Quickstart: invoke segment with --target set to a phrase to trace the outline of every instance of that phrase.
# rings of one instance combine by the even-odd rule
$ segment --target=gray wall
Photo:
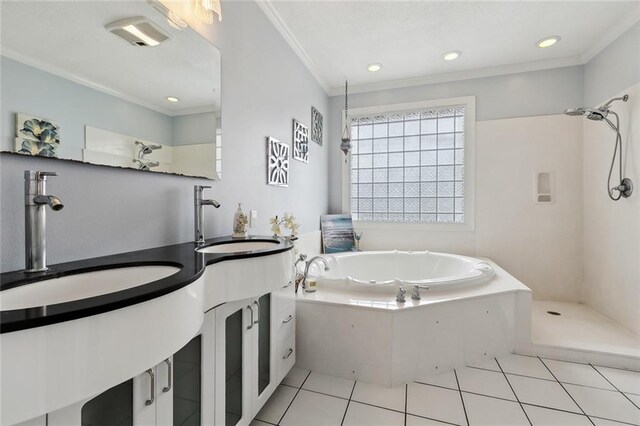
[[[606,101],[612,96],[630,87],[640,81],[640,21],[623,34],[584,66],[585,84],[584,89],[586,106],[593,106]]]
[[[0,57],[2,72],[0,81],[2,89],[0,95],[1,116],[0,121],[1,150],[13,150],[15,134],[15,112],[21,112],[53,120],[61,126],[61,134],[60,157],[81,160],[84,146],[84,126],[87,125],[164,144],[171,144],[172,120],[169,116],[132,103],[21,63],[5,57]]]
[[[549,115],[560,113],[570,106],[583,104],[583,74],[582,65],[562,68],[451,82],[447,83],[387,90],[349,95],[349,107],[353,108],[467,96],[476,96],[476,117],[477,121],[518,117]],[[331,97],[330,117],[328,130],[331,152],[331,158],[329,166],[330,212],[336,213],[341,211],[342,172],[343,155],[339,148],[342,122],[341,116],[344,105],[344,96]]]
[[[290,188],[273,187],[265,185],[265,136],[271,136],[290,143],[293,117],[309,125],[312,104],[325,114],[325,126],[329,124],[328,97],[254,2],[226,2],[224,8],[224,22],[210,26],[208,37],[222,52],[222,80],[224,180],[218,182],[146,173],[133,170],[119,170],[47,159],[35,159],[6,154],[0,155],[1,192],[0,221],[0,271],[23,268],[23,170],[57,170],[61,176],[51,179],[49,190],[64,201],[65,209],[59,212],[48,212],[49,226],[48,232],[49,262],[54,263],[158,246],[192,240],[193,227],[192,194],[194,184],[213,184],[207,194],[224,204],[219,210],[208,209],[205,213],[205,232],[207,236],[230,234],[236,202],[243,202],[245,209],[257,209],[259,226],[251,230],[255,233],[269,233],[268,217],[288,211],[298,216],[302,232],[318,229],[319,216],[328,210],[328,137],[323,147],[311,143],[309,165],[292,160]]]
[[[192,114],[172,117],[172,134],[171,138],[173,146],[209,143],[215,143],[217,124],[217,119],[214,112],[206,113]]]

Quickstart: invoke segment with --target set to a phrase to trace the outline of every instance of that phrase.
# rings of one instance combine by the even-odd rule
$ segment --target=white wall
[[[634,181],[635,191],[630,198],[614,202],[610,200],[606,192],[606,181],[613,152],[615,133],[603,123],[586,120],[582,122],[584,130],[584,282],[585,302],[597,310],[635,333],[640,335],[640,127],[640,83],[616,95],[629,94],[628,103],[616,102],[612,107],[620,116],[625,158],[624,175]],[[612,184],[617,186],[617,164],[613,174]],[[604,102],[609,99],[600,99]]]
[[[0,232],[0,270],[7,271],[24,267],[24,227],[23,170],[57,170],[61,176],[50,179],[49,190],[63,200],[65,207],[61,212],[48,212],[48,261],[56,263],[188,241],[193,239],[193,184],[214,185],[206,194],[222,203],[222,208],[205,210],[205,236],[231,234],[233,215],[239,201],[247,209],[258,209],[258,225],[250,232],[269,234],[268,217],[292,211],[301,223],[301,233],[319,228],[319,215],[327,213],[328,199],[327,175],[328,149],[326,138],[324,147],[311,143],[309,165],[292,160],[290,188],[266,186],[266,135],[290,142],[293,117],[309,125],[312,105],[325,115],[325,125],[329,124],[328,97],[254,1],[224,2],[224,21],[210,26],[199,25],[207,38],[220,49],[222,58],[223,157],[224,179],[219,182],[102,167],[41,158],[29,158],[8,154],[0,154]]]

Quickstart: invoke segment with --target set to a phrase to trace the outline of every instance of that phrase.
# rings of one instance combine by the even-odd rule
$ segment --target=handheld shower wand
[[[627,102],[629,97],[626,93],[624,96],[614,98],[602,105],[596,108],[572,108],[565,110],[565,114],[571,116],[581,116],[585,115],[587,119],[595,121],[604,121],[616,134],[615,146],[607,181],[607,191],[608,195],[613,201],[617,201],[624,197],[627,198],[633,193],[633,182],[628,178],[623,178],[623,167],[622,138],[619,129],[619,117],[617,113],[609,109],[610,105],[616,101],[620,101]],[[611,179],[617,154],[619,158],[619,185],[611,187]],[[607,117],[612,114],[615,118],[615,124]],[[618,192],[616,197],[613,192]]]

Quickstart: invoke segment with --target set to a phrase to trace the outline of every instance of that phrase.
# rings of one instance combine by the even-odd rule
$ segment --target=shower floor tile
[[[640,337],[621,327],[606,317],[584,304],[534,300],[532,307],[532,322],[531,339],[533,344],[552,347],[567,348],[627,356],[640,357]],[[550,315],[548,311],[557,312],[562,315]]]
[[[298,370],[291,376],[298,376],[299,380],[288,379],[293,386],[284,383],[265,405],[252,426],[276,425],[369,426],[475,425],[502,426],[531,425],[535,426],[640,425],[640,395],[636,394],[640,378],[640,373],[577,363],[516,355],[509,355],[498,359],[503,371],[487,370],[484,366],[466,367],[438,376],[396,388],[389,388]]]

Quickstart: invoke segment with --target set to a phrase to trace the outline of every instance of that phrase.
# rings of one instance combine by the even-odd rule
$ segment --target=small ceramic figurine
[[[234,216],[233,227],[233,231],[232,238],[247,238],[247,231],[246,226],[247,228],[248,220],[247,215],[243,212],[241,203],[239,203],[238,208]]]

